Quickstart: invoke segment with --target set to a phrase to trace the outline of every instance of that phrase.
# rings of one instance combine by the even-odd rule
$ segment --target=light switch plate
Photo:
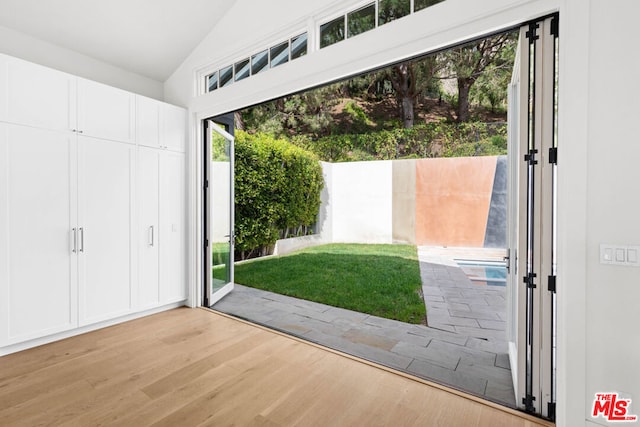
[[[627,265],[638,267],[640,267],[640,246],[628,246],[627,249],[627,260],[626,258]]]
[[[600,244],[600,263],[603,264],[627,266],[640,267],[640,246],[605,244],[604,244]]]

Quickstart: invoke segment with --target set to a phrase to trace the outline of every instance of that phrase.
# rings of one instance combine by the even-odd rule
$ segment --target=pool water
[[[473,282],[482,282],[487,285],[494,286],[506,286],[506,275],[507,277],[506,265],[504,262],[496,261],[461,260],[456,260],[457,264],[470,279]]]

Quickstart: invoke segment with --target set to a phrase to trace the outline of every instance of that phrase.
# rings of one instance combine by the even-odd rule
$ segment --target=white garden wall
[[[320,224],[323,235],[327,233],[332,237],[323,239],[338,243],[346,242],[353,243],[392,243],[393,237],[392,211],[393,195],[392,161],[375,161],[369,162],[335,163],[323,163],[323,174],[328,178],[325,184],[326,197],[325,202],[321,210],[327,211]]]

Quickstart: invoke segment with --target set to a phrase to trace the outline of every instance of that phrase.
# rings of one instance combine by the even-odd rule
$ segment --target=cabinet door
[[[140,96],[136,96],[136,131],[138,144],[150,147],[159,148],[160,144],[159,138],[160,136],[160,109],[161,103],[155,100]]]
[[[22,124],[52,130],[69,130],[75,128],[75,99],[76,77],[67,74],[31,63],[13,58],[4,57],[0,62],[3,69],[0,73],[0,82],[2,86],[0,90],[0,104],[0,119],[13,123]]]
[[[10,344],[28,340],[67,330],[77,326],[77,311],[75,302],[77,295],[76,258],[73,252],[73,230],[75,219],[75,138],[70,134],[42,130],[14,125],[0,125],[0,218],[0,343]]]
[[[135,146],[79,136],[78,143],[79,170],[78,177],[79,276],[79,306],[80,324],[84,325],[127,314],[131,310],[132,290],[131,258],[132,224],[133,172],[135,156]]]
[[[135,142],[134,133],[135,99],[135,95],[131,93],[98,83],[78,78],[78,129],[83,135],[106,139],[131,143]]]
[[[138,298],[140,309],[159,304],[159,226],[159,163],[160,151],[139,146],[138,157],[138,175],[139,185],[138,189],[139,211],[138,243],[139,259]]]
[[[184,154],[164,151],[160,158],[160,265],[160,301],[166,303],[184,300],[187,296],[185,262],[186,238],[185,227],[185,168],[184,164],[185,158]]]
[[[187,117],[185,109],[168,104],[162,104],[161,115],[163,125],[162,128],[163,130],[161,136],[161,146],[168,149],[181,152],[185,152],[186,128]]]

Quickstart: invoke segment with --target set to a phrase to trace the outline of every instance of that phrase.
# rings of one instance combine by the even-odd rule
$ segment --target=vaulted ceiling
[[[17,0],[0,0],[0,25],[122,68],[159,81],[165,81],[179,65],[235,4],[236,0]]]

